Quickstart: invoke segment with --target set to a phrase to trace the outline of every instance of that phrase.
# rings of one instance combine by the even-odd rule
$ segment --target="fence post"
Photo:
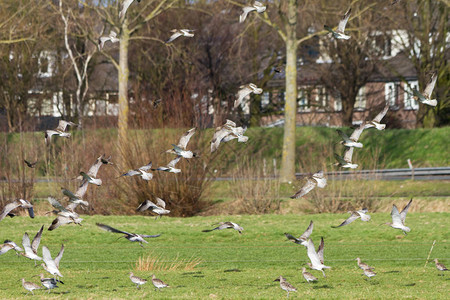
[[[407,161],[408,165],[411,170],[411,180],[414,181],[414,168],[412,164],[410,159],[408,157]]]

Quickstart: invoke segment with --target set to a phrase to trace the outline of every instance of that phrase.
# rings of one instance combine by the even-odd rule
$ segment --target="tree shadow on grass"
[[[397,271],[396,270],[392,271],[382,272],[385,274],[396,273],[400,273],[400,271]]]
[[[202,271],[197,271],[195,272],[187,272],[180,274],[184,276],[189,275],[193,275],[202,274]]]

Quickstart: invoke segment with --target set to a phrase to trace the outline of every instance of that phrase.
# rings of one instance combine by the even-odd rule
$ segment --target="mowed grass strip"
[[[391,221],[389,213],[375,213],[368,224],[359,220],[345,227],[334,229],[330,225],[339,225],[348,214],[231,216],[156,219],[144,216],[84,216],[83,226],[68,225],[51,232],[44,230],[39,251],[43,245],[48,246],[54,258],[63,242],[66,248],[60,267],[64,284],[51,292],[49,296],[73,299],[86,298],[188,298],[192,299],[216,297],[229,299],[248,298],[278,298],[287,296],[274,281],[280,274],[299,290],[290,294],[292,298],[433,298],[445,298],[449,287],[450,275],[440,276],[432,261],[423,268],[433,240],[437,240],[430,259],[438,258],[445,264],[450,265],[450,251],[449,213],[409,213],[405,222],[413,230],[405,237],[402,232],[379,224]],[[37,283],[39,278],[31,276],[44,272],[41,267],[34,267],[34,262],[9,252],[0,256],[0,298],[23,298],[26,293],[19,280],[23,278]],[[317,248],[322,235],[325,240],[325,264],[331,267],[325,279],[320,271],[309,270],[320,280],[315,284],[307,284],[301,274],[301,268],[309,261],[304,247],[289,242],[284,236],[284,231],[298,236],[306,229],[310,220],[314,221],[313,239]],[[43,223],[47,228],[52,221],[50,217],[4,219],[0,224],[0,239],[11,239],[20,245],[24,231],[33,237]],[[126,231],[147,234],[162,234],[160,238],[148,239],[149,243],[143,248],[124,239],[118,239],[120,235],[104,231],[94,225],[98,221]],[[153,273],[172,287],[156,292],[150,281],[138,291],[127,276],[130,271],[143,278],[149,278]],[[179,262],[179,267],[143,271],[135,270],[138,259],[154,256],[160,263],[173,264]],[[211,229],[214,223],[228,220],[238,223],[246,229],[242,235],[233,230],[226,230],[203,233],[202,229]],[[356,256],[374,267],[378,275],[368,281],[357,267]],[[194,268],[182,267],[192,260],[198,261]],[[36,297],[48,297],[45,291],[35,291]]]

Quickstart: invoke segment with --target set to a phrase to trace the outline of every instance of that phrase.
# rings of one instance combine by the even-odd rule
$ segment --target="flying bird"
[[[307,229],[305,231],[299,238],[295,238],[295,237],[288,233],[284,233],[287,238],[297,244],[302,245],[306,247],[308,242],[307,242],[313,230],[313,221],[311,220],[309,225]]]
[[[366,129],[374,127],[378,130],[384,130],[386,126],[386,124],[382,124],[380,123],[381,121],[384,117],[389,109],[389,104],[386,104],[383,110],[371,121],[365,123],[365,125],[364,129]]]
[[[338,228],[349,224],[356,220],[356,219],[361,218],[361,220],[366,222],[370,220],[371,219],[370,215],[367,214],[368,211],[367,208],[363,208],[362,210],[354,211],[347,212],[351,214],[349,218],[348,218],[338,226],[330,226],[333,228]]]
[[[195,153],[191,151],[186,149],[189,141],[196,131],[196,128],[192,128],[183,134],[179,141],[177,145],[172,144],[173,148],[166,151],[168,153],[169,153],[189,159],[189,158],[198,157],[197,153]]]
[[[70,195],[63,193],[68,196],[71,202],[66,208],[73,211],[80,204],[87,206],[90,204],[86,201],[83,201],[82,199],[87,191],[88,186],[89,182],[81,175],[76,178],[82,181],[81,184],[75,193],[76,194],[72,194],[69,190]],[[97,158],[94,164],[92,165],[87,173],[88,176],[92,177],[96,177],[99,170],[102,165],[114,165],[111,161],[111,156],[107,157],[104,154]]]
[[[179,37],[183,36],[188,37],[194,37],[194,30],[186,29],[174,29],[170,31],[173,33],[167,41],[165,42],[166,44],[170,43]]]
[[[181,171],[181,169],[180,169],[175,168],[175,166],[179,161],[181,158],[181,156],[177,156],[176,158],[172,160],[165,166],[161,166],[154,170],[161,171],[162,171],[174,173],[180,173]]]
[[[245,128],[236,126],[236,123],[230,120],[226,120],[226,122],[224,125],[217,127],[214,135],[211,141],[211,153],[215,152],[219,148],[220,143],[229,141],[237,138],[238,142],[244,142],[244,143],[248,141],[248,137],[243,135],[247,129]]]
[[[4,219],[7,215],[11,217],[16,215],[9,213],[13,210],[20,207],[28,210],[28,213],[31,218],[34,218],[34,214],[33,205],[27,200],[22,199],[18,199],[11,202],[9,203],[4,206],[1,213],[0,214],[0,221]]]
[[[340,21],[338,26],[336,30],[334,30],[328,26],[324,24],[324,28],[332,34],[334,38],[338,39],[342,39],[346,40],[350,39],[350,36],[345,34],[345,28],[350,16],[351,12],[351,7],[345,14]]]
[[[311,269],[316,270],[322,271],[322,272],[325,278],[326,276],[324,270],[325,269],[332,268],[324,265],[324,258],[323,254],[324,250],[324,241],[322,236],[321,241],[321,245],[320,243],[317,253],[316,251],[312,239],[309,239],[307,243],[307,254],[311,262],[312,263],[308,263],[308,265]]]
[[[89,183],[94,184],[98,186],[100,186],[102,183],[102,181],[103,180],[92,177],[86,173],[84,172],[80,172],[80,175]]]
[[[161,217],[163,216],[161,215],[169,214],[170,210],[165,210],[166,205],[165,201],[160,198],[156,197],[156,200],[157,204],[156,204],[149,200],[147,200],[142,203],[141,203],[137,209],[137,211],[141,212],[147,210],[147,209],[155,213]]]
[[[318,171],[320,172],[314,173],[311,177],[307,177],[307,182],[302,187],[299,191],[298,191],[292,196],[289,198],[294,199],[299,198],[305,195],[315,188],[316,186],[320,188],[324,188],[326,186],[327,182],[326,178],[324,176],[323,171]]]
[[[36,161],[32,163],[26,160],[24,160],[25,164],[30,168],[35,168],[35,166],[37,162],[38,161]]]
[[[110,31],[110,34],[108,36],[104,36],[99,38],[99,48],[102,49],[103,49],[104,45],[107,41],[110,41],[112,43],[116,43],[120,41],[119,37],[118,39],[117,37],[117,33],[114,31]]]
[[[57,135],[61,137],[69,138],[72,134],[68,132],[66,132],[67,126],[80,126],[80,125],[75,123],[63,120],[60,120],[58,125],[56,129],[52,130],[46,130],[45,133],[45,142],[48,146],[51,142],[51,138],[53,135]]]
[[[266,6],[265,6],[259,1],[255,1],[253,5],[251,6],[243,7],[243,11],[239,18],[239,22],[242,23],[244,22],[247,17],[248,13],[255,11],[258,13],[262,13],[266,10]]]
[[[289,297],[289,293],[291,292],[295,292],[298,290],[288,282],[287,282],[285,278],[281,276],[273,281],[279,281],[281,289],[282,289],[287,292],[287,298]]]
[[[129,7],[133,2],[135,0],[124,0],[122,5],[122,9],[119,13],[119,19],[122,19],[125,15]],[[139,4],[141,0],[137,0],[137,1]]]
[[[206,230],[201,231],[204,232],[210,232],[216,230],[228,229],[232,229],[236,230],[241,234],[244,229],[242,227],[235,223],[231,222],[220,222],[218,227],[212,229]]]
[[[242,103],[243,99],[252,93],[259,94],[263,93],[263,89],[259,88],[254,84],[252,83],[248,83],[250,84],[240,86],[240,89],[237,94],[237,98],[234,103],[234,108],[236,109]]]
[[[59,268],[60,261],[62,258],[64,251],[64,245],[62,244],[61,248],[58,254],[55,258],[56,259],[52,259],[51,254],[48,248],[45,246],[42,247],[42,251],[43,259],[44,263],[40,265],[47,271],[47,272],[55,276],[63,277],[64,276],[60,273]]]
[[[23,251],[23,249],[19,247],[16,243],[10,240],[5,240],[3,244],[1,245],[0,246],[0,255],[4,254],[11,250],[15,250],[17,255],[18,255],[20,254],[18,253]]]
[[[412,198],[411,198],[407,205],[403,208],[403,209],[399,214],[399,210],[394,203],[391,213],[392,221],[392,223],[386,223],[383,225],[388,225],[396,229],[401,229],[405,235],[412,230],[409,227],[405,226],[405,223],[406,215],[410,206],[412,202]]]
[[[413,89],[413,92],[417,100],[424,104],[435,107],[437,104],[437,100],[435,99],[431,99],[431,96],[435,86],[437,79],[437,73],[436,71],[432,73],[431,77],[426,86],[423,92],[421,93],[415,89]]]
[[[139,167],[138,169],[130,170],[126,173],[125,173],[118,177],[129,176],[131,176],[140,175],[142,179],[149,181],[150,180],[153,178],[153,174],[146,171],[151,170],[152,164],[152,162],[147,163],[149,164]]]
[[[127,232],[119,230],[107,225],[99,223],[96,223],[97,226],[102,229],[110,232],[123,234],[125,235],[119,238],[125,238],[130,241],[133,242],[139,242],[140,246],[143,247],[142,243],[149,243],[143,238],[155,238],[160,236],[162,234],[152,235],[147,235],[132,233]]]
[[[336,130],[343,140],[339,142],[341,143],[341,144],[347,147],[351,147],[362,148],[363,144],[359,142],[358,141],[360,136],[365,128],[365,126],[364,121],[359,127],[354,130],[350,137],[348,137],[345,133],[338,129]]]
[[[358,164],[354,164],[352,163],[352,159],[354,147],[346,147],[343,157],[342,157],[335,153],[334,155],[338,163],[335,163],[334,165],[345,168],[350,168],[354,169],[358,167]]]
[[[32,260],[35,260],[35,264],[36,266],[36,261],[39,261],[43,259],[37,255],[37,251],[40,243],[43,230],[43,226],[42,225],[40,229],[38,232],[34,237],[32,242],[30,242],[30,239],[27,232],[23,235],[22,244],[24,248],[25,253],[21,253],[21,255]]]
[[[48,197],[49,204],[50,203],[56,210],[57,215],[58,215],[56,219],[54,219],[52,223],[48,229],[49,231],[53,231],[54,230],[60,226],[67,224],[73,223],[81,226],[82,218],[80,218],[78,214],[74,212],[71,208],[71,204],[78,202],[76,201],[81,201],[80,203],[86,202],[87,201],[80,200],[75,200],[70,204],[66,207],[63,207],[56,199],[52,197]],[[88,205],[82,204],[86,206]]]

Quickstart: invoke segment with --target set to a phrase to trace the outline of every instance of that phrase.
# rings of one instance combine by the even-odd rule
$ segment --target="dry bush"
[[[277,212],[280,208],[280,186],[279,181],[275,178],[277,175],[275,165],[270,168],[267,165],[266,160],[260,158],[258,159],[264,163],[255,165],[251,165],[249,157],[245,157],[243,161],[238,163],[233,173],[232,180],[232,187],[231,192],[233,196],[237,200],[234,205],[237,205],[239,213],[254,214],[263,214]],[[254,162],[254,157],[251,158]]]
[[[126,199],[127,207],[127,212],[134,211],[137,206],[146,199],[153,201],[156,196],[166,201],[166,208],[171,211],[170,216],[193,216],[209,206],[210,202],[205,199],[205,192],[214,178],[210,170],[215,156],[208,153],[209,145],[199,143],[203,131],[199,131],[194,134],[187,147],[198,153],[200,157],[187,160],[182,158],[175,167],[183,170],[177,174],[158,171],[153,171],[153,179],[149,181],[142,180],[139,176],[119,178],[116,182],[116,188],[121,192],[121,198]],[[177,144],[180,137],[184,132],[180,130],[163,129],[152,131],[153,136],[141,137],[145,132],[140,131],[135,133],[128,143],[121,148],[123,161],[120,167],[124,172],[145,165],[151,161],[154,168],[167,165],[176,156],[164,152],[172,147],[171,144]]]
[[[170,261],[167,261],[162,258],[162,256],[155,256],[151,254],[145,257],[139,257],[135,265],[134,270],[137,271],[172,271],[176,270],[191,271],[197,266],[202,263],[201,259],[193,257],[189,259],[180,259],[178,256],[174,259]]]
[[[367,208],[372,211],[376,211],[379,205],[379,200],[375,197],[376,185],[376,181],[367,180],[365,176],[361,174],[356,174],[341,180],[328,180],[328,184],[324,189],[316,188],[309,193],[306,197],[309,202],[317,213],[330,213],[343,212],[356,209]],[[318,163],[317,160],[313,159],[314,153],[320,153],[325,157],[333,157],[334,150],[331,144],[328,146],[323,146],[318,149],[312,149],[301,156],[300,163],[302,173],[314,173],[322,169],[325,173],[339,171],[349,171],[349,170],[336,167],[329,161],[324,160]],[[383,167],[378,165],[380,154],[380,149],[376,147],[373,151],[364,148],[355,150],[353,161],[357,163],[359,152],[365,151],[364,155],[368,155],[374,164],[368,168],[375,170]],[[299,187],[306,182],[302,179],[299,183]],[[374,176],[374,174],[368,174],[368,176]]]
[[[8,138],[8,134],[3,135],[4,141],[3,145],[0,150],[3,154],[1,157],[0,180],[3,180],[0,184],[0,203],[2,207],[12,200],[19,198],[25,199],[31,201],[34,197],[34,187],[35,169],[28,168],[24,162],[25,159],[30,162],[35,162],[37,157],[37,149],[33,148],[29,149],[26,147],[27,143],[34,144],[35,141],[26,137],[22,133],[16,137],[20,140],[15,145],[20,147],[9,147]]]

